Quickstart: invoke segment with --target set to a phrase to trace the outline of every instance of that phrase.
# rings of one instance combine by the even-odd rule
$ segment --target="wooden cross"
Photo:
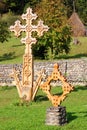
[[[20,82],[17,77],[16,74],[15,74],[14,75],[15,81],[18,86],[17,87],[17,88],[21,88],[22,85],[22,88],[29,88],[27,89],[20,89],[23,90],[28,90],[30,91],[26,91],[24,97],[25,95],[27,100],[31,100],[32,96],[33,86],[33,78],[34,76],[33,71],[34,69],[33,64],[32,51],[31,47],[33,43],[34,45],[36,42],[36,38],[33,38],[32,36],[32,32],[35,32],[36,31],[39,36],[42,36],[44,31],[48,31],[48,26],[46,26],[42,23],[44,22],[40,20],[39,22],[38,20],[38,25],[36,26],[37,25],[32,25],[32,20],[35,20],[37,17],[37,15],[32,13],[32,9],[30,8],[28,8],[27,11],[27,13],[22,15],[22,19],[25,20],[26,20],[26,25],[21,25],[21,22],[18,20],[16,21],[14,26],[10,26],[10,31],[12,31],[16,34],[14,35],[18,37],[21,35],[21,32],[26,32],[26,37],[21,39],[21,42],[26,44],[25,54],[24,54],[23,58],[23,62],[22,77],[22,82],[19,86],[19,82]],[[21,91],[20,93],[22,94],[19,95],[23,95],[22,93],[25,93]],[[14,73],[17,73],[15,71],[14,71]]]

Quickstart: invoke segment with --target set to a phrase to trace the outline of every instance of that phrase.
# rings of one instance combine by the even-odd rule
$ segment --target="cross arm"
[[[49,27],[45,25],[44,25],[42,20],[40,20],[39,22],[38,20],[37,31],[39,36],[42,36],[44,32],[44,31],[48,31]]]
[[[21,32],[26,30],[24,30],[25,27],[20,24],[22,23],[18,20],[16,21],[14,26],[10,26],[10,31],[13,31],[15,34],[15,36],[19,37]]]
[[[36,31],[38,35],[38,36],[42,36],[45,31],[48,31],[49,27],[45,25],[44,25],[42,20],[40,20],[39,22],[38,20],[38,25],[37,26],[33,25],[32,25],[31,29],[32,27],[31,32],[32,32]]]

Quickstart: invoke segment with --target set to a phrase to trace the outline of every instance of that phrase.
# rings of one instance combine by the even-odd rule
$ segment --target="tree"
[[[49,30],[42,38],[38,38],[38,40],[37,47],[39,43],[39,47],[44,45],[46,50],[45,56],[49,58],[55,58],[59,55],[58,54],[63,52],[68,53],[70,49],[71,34],[70,29],[67,23],[66,12],[64,5],[61,2],[61,0],[42,0],[42,2],[40,2],[36,8],[37,9],[35,9],[38,15],[38,17],[42,19],[46,25],[48,25],[50,29]],[[48,57],[49,55],[48,51],[49,53],[50,51],[50,57]],[[35,46],[36,48],[36,45]]]
[[[85,25],[87,26],[87,0],[79,0],[77,1],[76,2],[76,10],[79,16]]]
[[[10,36],[10,32],[9,34],[7,23],[5,22],[0,21],[0,42],[4,43],[2,42],[6,41],[7,41],[7,40]]]
[[[78,14],[81,19],[86,26],[87,26],[87,0],[62,0],[63,4],[66,6],[67,10],[67,16],[70,17],[74,10],[72,9],[74,9],[73,4],[74,1],[75,10]]]
[[[7,11],[7,7],[5,2],[2,0],[0,0],[0,13],[1,15]]]
[[[33,7],[41,0],[32,0],[34,1],[30,0],[4,0],[4,3],[7,5],[8,9],[9,11],[9,9],[13,12],[17,14],[22,14],[24,10],[25,10],[27,6]]]
[[[73,1],[75,0],[62,0],[62,3],[65,5],[67,12],[68,19],[70,17],[73,11]]]

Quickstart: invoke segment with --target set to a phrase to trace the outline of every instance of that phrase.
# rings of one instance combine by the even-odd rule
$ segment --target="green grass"
[[[7,41],[9,42],[0,43],[0,63],[2,64],[4,64],[2,63],[7,64],[22,63],[22,58],[24,53],[25,45],[20,42],[20,38],[12,37]]]
[[[61,54],[60,57],[61,58],[66,58],[64,59],[75,58],[80,58],[87,57],[87,37],[79,37],[78,39],[80,42],[80,44],[75,45],[75,43],[74,45],[72,41],[71,46],[70,53],[66,55],[64,54],[65,55]]]
[[[47,107],[48,109],[51,105],[51,102],[47,99],[45,94],[41,91],[39,91],[37,96],[36,97],[36,102],[32,102],[28,105],[30,106],[18,106],[16,105],[18,101],[19,98],[18,97],[17,91],[15,87],[13,88],[6,88],[0,87],[0,130],[86,130],[87,128],[87,87],[80,86],[76,86],[74,91],[70,93],[66,99],[61,105],[66,107],[67,114],[68,124],[67,124],[63,126],[49,126],[45,125],[46,113]],[[54,89],[54,93],[58,93],[59,92],[59,88],[57,87],[55,88]]]
[[[0,43],[0,64],[11,64],[18,63],[22,63],[22,58],[24,53],[25,47],[25,45],[20,42],[20,38],[15,38],[15,37],[12,33],[12,36],[9,40],[8,42]],[[82,43],[78,45],[71,44],[71,49],[69,54],[67,55],[63,54],[58,57],[59,59],[63,58],[67,59],[65,58],[78,58],[87,57],[87,37],[81,37],[80,36],[79,41]]]

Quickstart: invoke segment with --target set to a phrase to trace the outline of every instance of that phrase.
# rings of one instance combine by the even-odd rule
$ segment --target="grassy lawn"
[[[67,124],[63,126],[49,126],[45,125],[46,113],[47,107],[48,109],[51,105],[52,106],[50,102],[46,97],[46,96],[40,89],[36,97],[36,101],[29,104],[29,106],[17,106],[18,98],[19,100],[16,88],[10,88],[0,87],[0,130],[86,130],[87,128],[87,87],[80,86],[76,86],[74,91],[71,93],[69,95],[66,99],[61,105],[66,107],[67,114],[68,124]],[[57,87],[53,89],[54,93],[58,93],[59,91],[59,87]]]
[[[0,54],[0,64],[11,64],[14,63],[12,64],[17,63],[22,63],[22,58],[24,53],[25,45],[20,42],[20,38],[12,37],[11,37],[8,42],[0,43],[0,49],[1,47]]]
[[[11,64],[18,63],[22,63],[22,59],[24,52],[25,45],[20,42],[20,38],[15,38],[15,37],[13,34],[12,36],[9,40],[8,42],[0,43],[0,64]],[[64,54],[60,55],[59,59],[60,58],[78,58],[87,57],[87,37],[81,37],[80,36],[79,41],[82,43],[78,45],[71,44],[71,49],[69,54],[67,55],[62,55]]]
[[[61,57],[66,59],[67,57],[67,59],[70,58],[81,58],[86,57],[87,59],[87,37],[79,37],[78,39],[80,43],[80,44],[75,45],[75,43],[74,45],[72,41],[71,45],[71,49],[69,54],[65,55],[61,54],[60,57],[61,59]]]

